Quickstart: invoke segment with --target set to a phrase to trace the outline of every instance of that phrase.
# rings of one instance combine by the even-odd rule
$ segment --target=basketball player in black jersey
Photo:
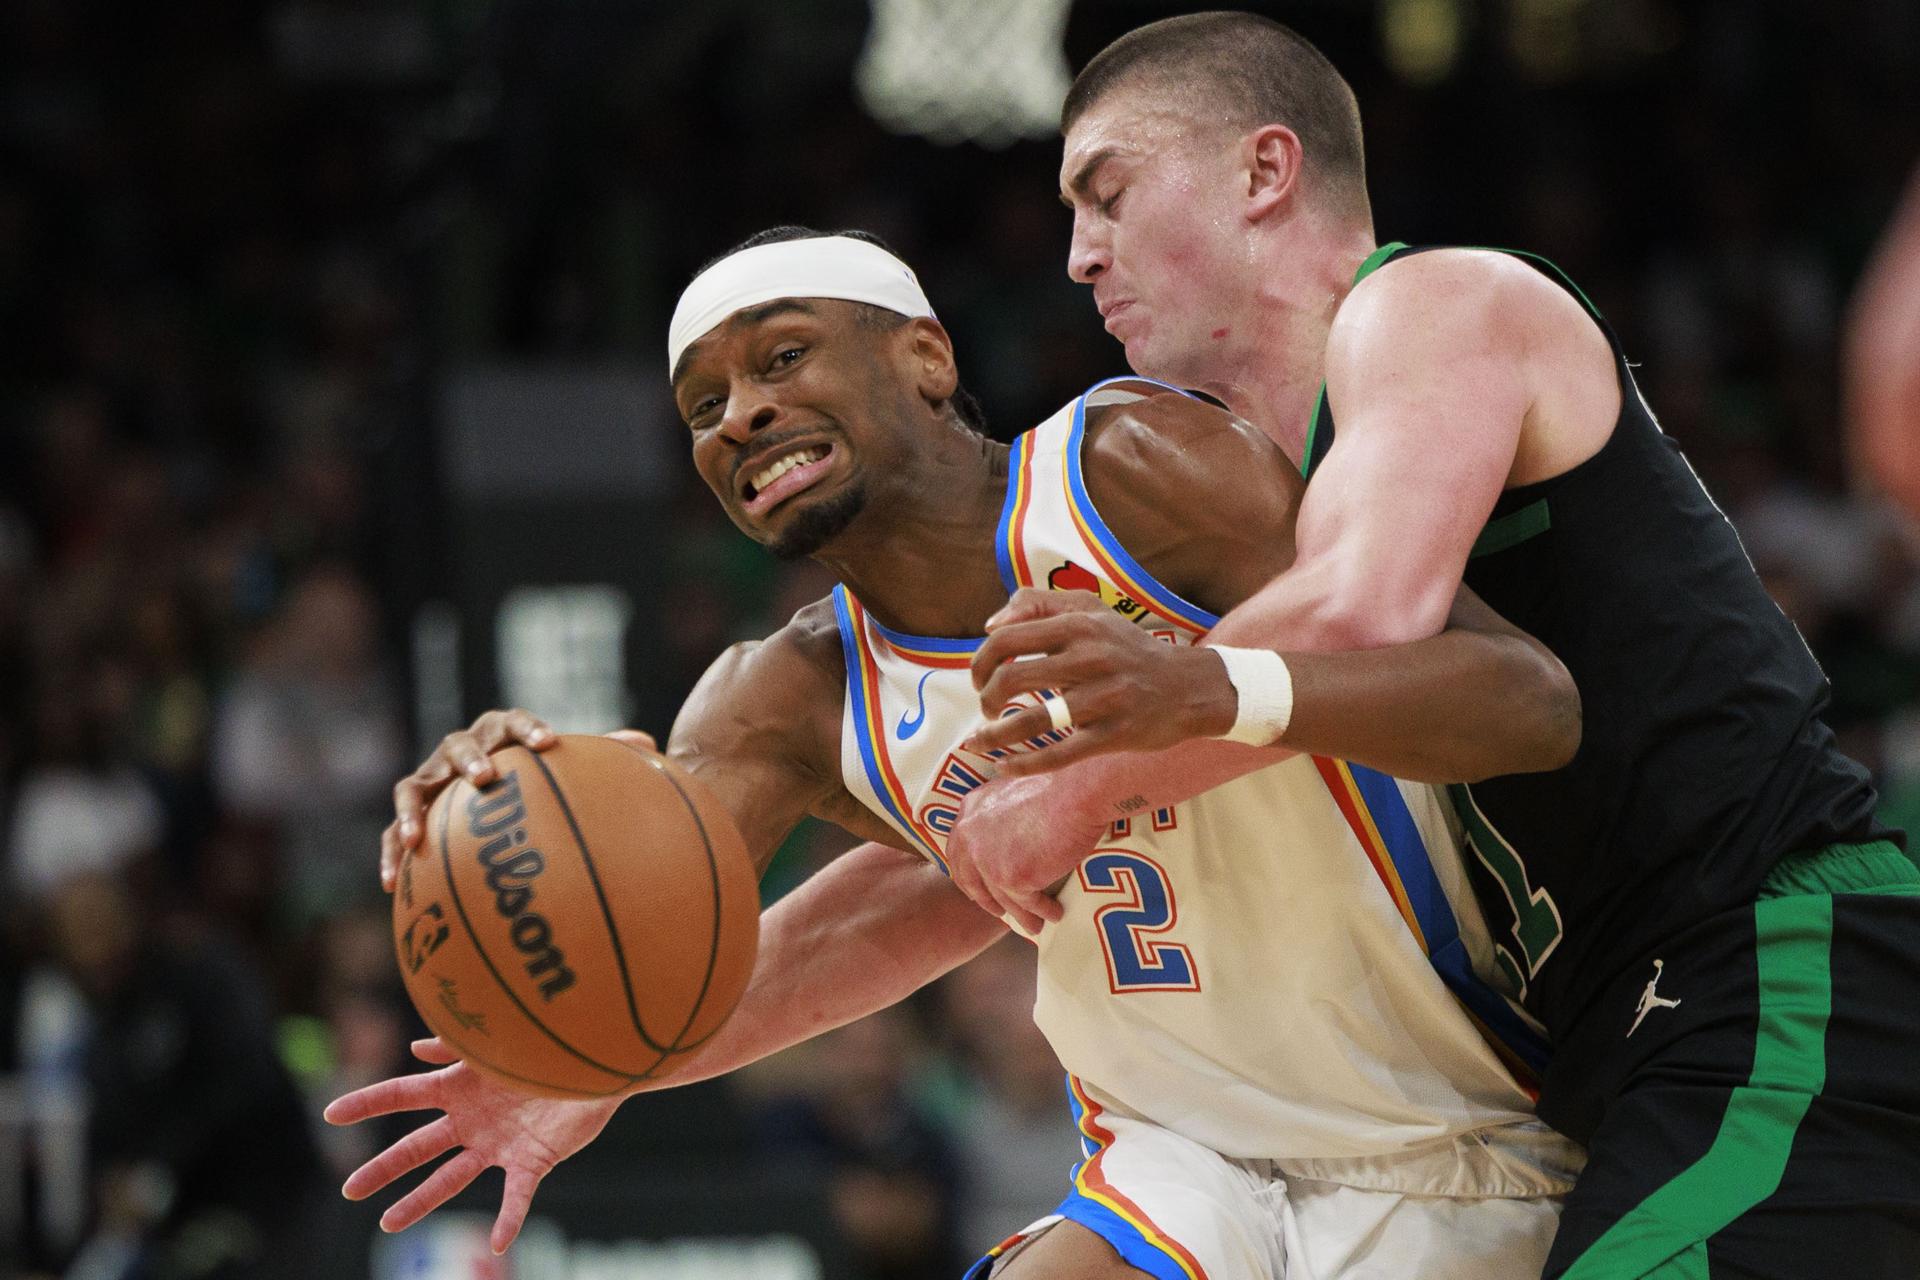
[[[1767,597],[1732,530],[1642,399],[1616,337],[1574,284],[1539,259],[1498,251],[1377,245],[1367,204],[1359,120],[1349,88],[1316,49],[1280,25],[1246,14],[1204,14],[1158,22],[1120,39],[1084,69],[1066,101],[1062,192],[1075,217],[1070,264],[1139,372],[1210,392],[1282,444],[1307,473],[1294,566],[1219,624],[1215,642],[1289,652],[1378,646],[1432,633],[1461,580],[1557,652],[1582,690],[1585,741],[1565,769],[1453,789],[1476,858],[1476,886],[1515,995],[1545,1026],[1554,1044],[1540,1114],[1592,1149],[1546,1271],[1555,1278],[1920,1276],[1920,875],[1874,818],[1875,791],[1820,718],[1829,686],[1792,626]],[[956,879],[992,912],[1052,918],[1044,888],[1085,851],[1051,815],[1087,802],[1165,804],[1240,772],[1217,736],[1234,724],[1238,697],[1223,668],[1155,652],[1069,602],[1034,592],[1015,597],[975,664],[987,708],[1039,684],[1064,690],[1077,732],[1001,780],[974,794],[948,852]],[[1036,731],[1024,713],[980,735],[976,747]]]

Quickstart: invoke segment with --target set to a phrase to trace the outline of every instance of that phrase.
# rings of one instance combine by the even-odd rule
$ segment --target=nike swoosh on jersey
[[[924,688],[933,671],[929,671],[923,674],[917,689],[918,704],[915,715],[911,717],[903,713],[896,729],[897,740],[905,741],[914,736],[925,722]]]

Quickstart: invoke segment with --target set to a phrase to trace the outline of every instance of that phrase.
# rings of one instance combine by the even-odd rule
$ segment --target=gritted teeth
[[[782,475],[796,467],[812,463],[826,456],[827,448],[820,446],[810,446],[785,454],[750,477],[747,496],[751,498],[764,490]]]

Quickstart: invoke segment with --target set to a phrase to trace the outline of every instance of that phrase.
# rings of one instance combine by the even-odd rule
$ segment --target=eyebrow
[[[1072,202],[1067,191],[1085,198],[1090,198],[1089,188],[1098,169],[1121,152],[1121,147],[1110,145],[1099,148],[1083,161],[1072,177],[1068,179],[1059,199],[1071,208]]]
[[[818,314],[815,308],[803,300],[792,298],[780,298],[753,307],[743,308],[731,314],[724,323],[728,325],[741,324],[758,324],[781,314],[794,313],[812,316]],[[677,387],[687,371],[688,365],[706,339],[704,337],[685,348],[670,375],[670,386]]]

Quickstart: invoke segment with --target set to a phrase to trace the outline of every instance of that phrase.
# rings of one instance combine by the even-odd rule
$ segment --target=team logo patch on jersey
[[[1148,627],[1155,638],[1170,643],[1178,643],[1178,633],[1161,625],[1161,619],[1144,605],[1089,570],[1069,560],[1050,571],[1047,578],[1049,589],[1057,591],[1081,590],[1095,594],[1113,611],[1128,621]]]
[[[1096,594],[1110,609],[1131,621],[1141,621],[1149,616],[1145,607],[1090,571],[1070,561],[1066,561],[1048,573],[1048,585],[1051,590],[1060,591],[1082,590]]]

